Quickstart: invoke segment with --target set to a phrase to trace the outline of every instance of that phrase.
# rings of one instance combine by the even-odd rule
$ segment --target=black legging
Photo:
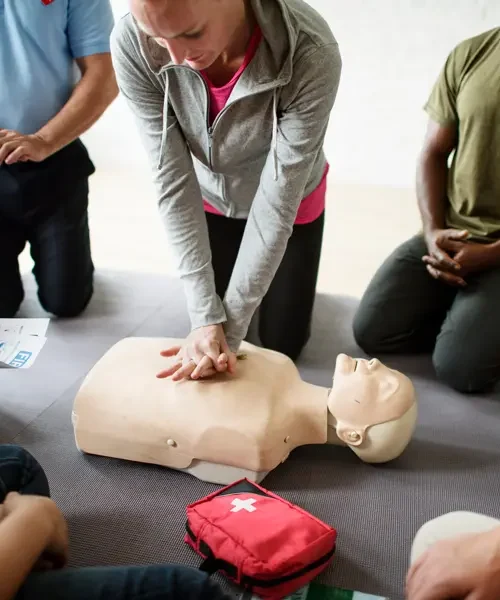
[[[301,225],[295,225],[283,258],[269,289],[261,304],[259,314],[259,338],[264,347],[284,353],[295,361],[310,337],[311,318],[314,304],[324,228],[324,213],[312,223]],[[207,213],[207,219],[217,294],[223,299],[229,283],[244,232],[246,221]]]

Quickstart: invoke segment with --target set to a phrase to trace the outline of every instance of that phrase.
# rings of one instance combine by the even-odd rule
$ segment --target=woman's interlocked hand
[[[225,372],[234,373],[236,365],[236,355],[229,349],[222,324],[216,324],[198,328],[192,331],[182,345],[169,348],[160,353],[165,357],[174,357],[178,358],[173,365],[157,374],[158,379],[171,377],[175,382],[184,379],[197,379],[209,377],[218,372]]]

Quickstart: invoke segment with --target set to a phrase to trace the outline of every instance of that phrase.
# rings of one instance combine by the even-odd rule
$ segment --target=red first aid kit
[[[276,600],[291,594],[308,583],[324,570],[334,556],[337,536],[336,530],[297,506],[246,479],[242,479],[188,506],[185,542],[191,546],[204,560],[200,568],[210,573],[221,572],[234,582],[261,597]]]

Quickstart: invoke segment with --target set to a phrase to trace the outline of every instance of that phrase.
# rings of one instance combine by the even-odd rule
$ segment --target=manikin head
[[[365,462],[386,462],[399,456],[409,443],[416,425],[417,407],[414,387],[409,378],[399,372],[389,368],[376,359],[370,360],[352,358],[341,353],[337,358],[333,384],[328,400],[328,423],[340,441],[350,446],[357,455]]]
[[[130,10],[141,29],[159,44],[167,49],[173,62],[177,64],[185,64],[196,70],[208,69],[222,54],[229,52],[242,36],[242,31],[247,24],[247,13],[246,0],[130,0]]]

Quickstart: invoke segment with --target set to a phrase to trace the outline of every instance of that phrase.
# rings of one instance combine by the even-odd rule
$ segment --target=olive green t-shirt
[[[500,27],[463,41],[450,53],[425,106],[427,113],[433,120],[442,125],[455,125],[458,129],[458,144],[453,156],[449,173],[448,190],[449,208],[447,214],[447,227],[469,230],[472,239],[493,241],[500,239]]]

